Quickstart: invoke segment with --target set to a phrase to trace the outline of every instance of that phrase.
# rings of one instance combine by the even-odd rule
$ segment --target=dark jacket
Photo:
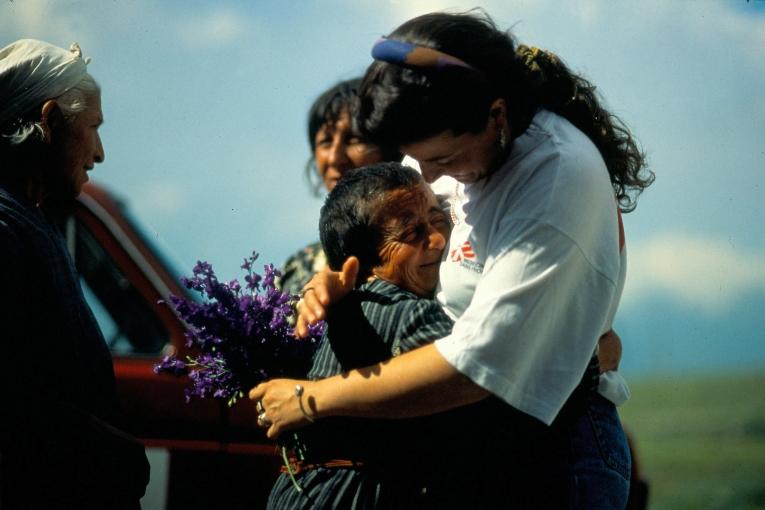
[[[77,274],[61,233],[38,208],[0,183],[0,362],[0,396],[2,403],[0,422],[0,507],[4,509],[71,508],[136,508],[148,481],[149,468],[143,446],[134,438],[115,427],[119,422],[114,375],[109,351],[93,315],[84,298]]]

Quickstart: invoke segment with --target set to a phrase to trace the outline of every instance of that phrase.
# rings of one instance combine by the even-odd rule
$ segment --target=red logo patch
[[[457,248],[453,249],[450,253],[450,257],[453,262],[458,262],[464,259],[467,260],[474,260],[476,256],[469,242],[465,242]]]

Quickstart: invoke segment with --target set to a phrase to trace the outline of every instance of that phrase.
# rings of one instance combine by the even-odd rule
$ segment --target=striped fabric
[[[328,320],[327,332],[316,352],[312,368],[307,375],[309,379],[325,378],[352,369],[376,363],[434,341],[449,334],[453,323],[436,301],[421,298],[382,280],[375,280],[362,286],[341,303]]]
[[[349,418],[333,418],[322,420],[301,430],[299,435],[307,450],[309,460],[320,461],[335,458],[361,460],[368,468],[358,470],[347,468],[321,468],[308,470],[295,475],[304,492],[298,493],[286,473],[281,475],[274,486],[268,504],[269,509],[320,509],[339,508],[348,509],[399,508],[412,502],[411,491],[401,487],[401,472],[394,463],[408,462],[409,445],[405,440],[431,420],[376,420]],[[453,323],[435,301],[420,298],[385,281],[375,280],[361,286],[333,310],[327,325],[327,330],[314,357],[313,365],[308,375],[311,379],[325,378],[348,370],[373,364],[431,342],[448,334]]]

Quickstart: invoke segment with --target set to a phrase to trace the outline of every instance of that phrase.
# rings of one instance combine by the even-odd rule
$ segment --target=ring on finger
[[[308,287],[303,289],[299,292],[299,296],[301,297],[301,299],[310,291],[315,289],[312,287]]]
[[[255,408],[256,406],[256,412],[257,412],[259,416],[260,414],[265,412],[265,410],[261,400],[257,400],[256,403]]]
[[[257,422],[258,426],[263,427],[269,427],[271,424],[266,415],[265,411],[259,414],[257,418]]]

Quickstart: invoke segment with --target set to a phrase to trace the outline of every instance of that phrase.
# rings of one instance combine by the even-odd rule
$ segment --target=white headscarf
[[[77,43],[73,43],[68,50],[35,39],[21,39],[0,50],[0,128],[46,100],[58,97],[81,81],[87,72],[86,67],[90,59],[82,59],[82,51]]]

